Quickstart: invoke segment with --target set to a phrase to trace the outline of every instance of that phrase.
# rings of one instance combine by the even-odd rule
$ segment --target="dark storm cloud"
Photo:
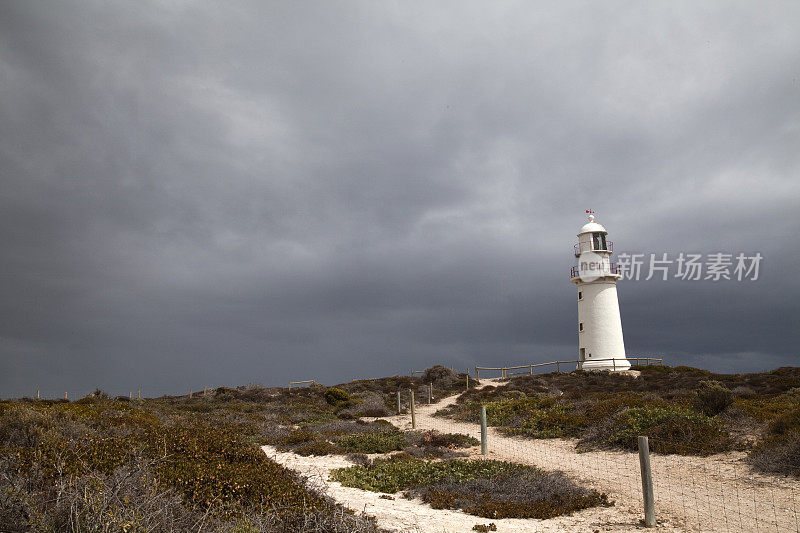
[[[571,248],[585,208],[594,207],[620,250],[648,252],[761,252],[765,258],[758,282],[624,282],[619,289],[628,352],[665,355],[673,361],[724,370],[762,369],[797,362],[797,235],[800,45],[795,29],[800,10],[787,4],[631,5],[410,3],[209,4],[188,2],[117,5],[85,2],[76,7],[11,1],[0,9],[0,244],[4,256],[0,292],[1,395],[84,392],[98,385],[119,393],[142,386],[149,394],[252,381],[271,383],[312,376],[325,382],[401,372],[438,362],[455,365],[573,358],[576,340],[574,289],[567,280]]]

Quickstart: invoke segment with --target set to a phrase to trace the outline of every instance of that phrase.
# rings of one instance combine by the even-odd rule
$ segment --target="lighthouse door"
[[[579,356],[580,362],[584,362],[585,360],[585,348],[580,348],[580,358]]]

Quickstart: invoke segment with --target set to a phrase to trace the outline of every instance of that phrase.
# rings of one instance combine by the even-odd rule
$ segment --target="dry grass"
[[[375,531],[374,523],[349,515],[322,496],[307,488],[292,472],[267,459],[251,439],[258,429],[239,420],[242,410],[214,410],[199,416],[160,401],[118,402],[96,394],[83,401],[70,403],[36,402],[28,403],[0,402],[0,522],[7,531],[197,531],[202,523],[204,531]]]

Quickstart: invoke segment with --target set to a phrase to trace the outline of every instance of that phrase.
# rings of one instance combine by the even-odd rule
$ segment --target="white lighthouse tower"
[[[611,262],[610,257],[613,252],[613,243],[607,240],[607,230],[594,220],[594,213],[588,210],[589,222],[582,227],[578,234],[578,243],[573,246],[577,264],[571,271],[571,281],[576,284],[578,293],[578,323],[579,357],[578,369],[619,371],[630,369],[630,364],[626,358],[616,286],[617,280],[621,277],[618,265]]]

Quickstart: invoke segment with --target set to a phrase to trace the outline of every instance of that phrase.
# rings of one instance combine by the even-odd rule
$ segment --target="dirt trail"
[[[540,532],[563,533],[578,531],[612,531],[618,533],[640,531],[635,522],[631,522],[614,507],[595,507],[564,516],[546,520],[528,519],[490,519],[469,515],[458,511],[433,509],[419,499],[406,499],[400,493],[392,495],[393,499],[385,499],[378,493],[343,486],[328,479],[331,470],[352,465],[344,456],[303,457],[290,452],[278,452],[274,446],[262,446],[263,451],[272,459],[286,467],[294,470],[307,479],[308,484],[322,491],[346,507],[356,512],[375,517],[379,527],[390,531],[432,533],[472,533],[474,525],[494,523],[499,533],[510,532],[529,533]]]
[[[742,460],[745,454],[737,452],[702,458],[667,455],[651,455],[651,462],[653,471],[657,518],[662,528],[676,528],[697,531],[800,531],[799,503],[800,487],[797,481],[752,473]],[[638,453],[612,451],[576,453],[574,441],[558,439],[534,440],[503,436],[493,428],[488,429],[489,458],[513,461],[537,466],[545,469],[564,471],[585,484],[608,494],[615,504],[614,518],[601,529],[634,526],[643,516]],[[431,416],[437,411],[455,402],[455,395],[432,405],[420,405],[416,410],[417,429],[434,429],[440,432],[461,433],[480,439],[480,426]],[[411,429],[410,414],[387,418],[401,429]],[[493,380],[483,380],[483,387]]]

